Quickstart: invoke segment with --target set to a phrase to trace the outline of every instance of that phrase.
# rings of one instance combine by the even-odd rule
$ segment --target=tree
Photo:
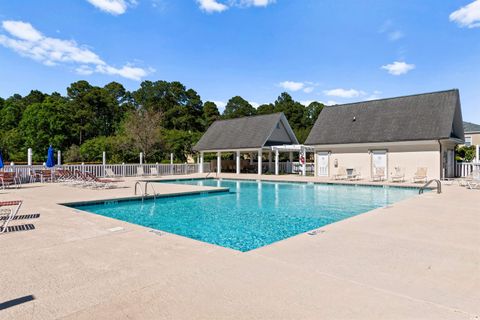
[[[212,123],[220,118],[220,114],[216,104],[214,102],[208,101],[204,103],[203,108],[203,114],[204,128],[207,129]]]
[[[320,114],[324,107],[325,106],[321,103],[317,102],[312,102],[306,107],[305,111],[304,116],[305,117],[303,122],[305,126],[305,127],[309,128],[313,127],[313,126]]]
[[[263,104],[258,107],[256,111],[258,115],[263,115],[275,113],[275,109],[274,105],[270,103],[271,104]]]
[[[131,140],[133,144],[133,146],[143,153],[145,159],[147,160],[155,153],[155,147],[160,150],[160,141],[162,113],[152,110],[145,110],[144,108],[130,112],[127,117],[124,126],[124,132],[127,138]]]
[[[226,106],[223,114],[223,118],[228,119],[254,115],[256,114],[255,108],[246,100],[239,96],[235,96],[229,100]]]
[[[64,100],[50,97],[48,97],[41,103],[35,103],[28,106],[24,113],[19,125],[24,141],[23,152],[29,147],[33,149],[35,161],[39,161],[43,159],[49,145],[53,146],[57,149],[66,150],[68,146],[70,130],[69,111]]]
[[[198,132],[189,132],[177,130],[164,130],[164,137],[165,149],[167,153],[173,153],[175,157],[183,162],[187,160],[187,157],[193,153],[192,149],[195,144],[201,137],[202,133]]]
[[[297,129],[305,127],[303,122],[304,118],[305,108],[303,105],[298,102],[294,101],[292,97],[288,93],[284,92],[277,98],[274,104],[274,108],[275,112],[282,112],[284,113],[293,129]]]

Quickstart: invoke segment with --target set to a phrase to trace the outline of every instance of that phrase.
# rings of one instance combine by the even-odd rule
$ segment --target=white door
[[[376,170],[379,169],[383,169],[384,177],[386,179],[388,178],[387,157],[387,151],[385,150],[374,150],[376,151],[372,151],[372,176],[379,172],[381,172],[381,170]]]
[[[328,152],[318,152],[317,155],[317,176],[328,176],[329,174],[329,157]]]

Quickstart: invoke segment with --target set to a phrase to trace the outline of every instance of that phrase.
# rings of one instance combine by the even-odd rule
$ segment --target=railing
[[[427,188],[431,183],[435,182],[437,186],[436,189],[437,189],[437,193],[440,194],[442,192],[441,188],[441,184],[440,180],[436,179],[431,179],[433,180],[430,180],[426,183],[419,189],[419,194],[423,194],[425,188]]]
[[[145,176],[157,176],[182,175],[198,173],[200,168],[200,164],[109,164],[105,165],[99,164],[77,164],[73,165],[59,165],[54,168],[73,171],[77,170],[83,173],[87,172],[99,177],[105,177],[108,168],[113,172],[113,176],[120,177],[130,177],[141,176],[139,168],[143,168],[143,172]],[[23,183],[28,182],[31,174],[34,171],[38,172],[47,169],[41,165],[34,165],[30,166],[26,165],[7,165],[2,169],[6,172],[15,172]],[[210,163],[203,163],[203,172],[208,173],[210,170]],[[157,169],[155,173],[153,169]]]
[[[475,162],[457,162],[455,165],[455,176],[458,177],[465,177],[472,173],[475,170],[480,170],[480,164],[479,162],[473,163]]]

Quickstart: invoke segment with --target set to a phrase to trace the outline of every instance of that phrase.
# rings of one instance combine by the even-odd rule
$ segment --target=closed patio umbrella
[[[4,166],[2,154],[1,150],[0,152],[0,168],[1,170]]]
[[[54,151],[53,147],[51,145],[48,150],[47,160],[46,165],[47,168],[51,168],[55,166]]]

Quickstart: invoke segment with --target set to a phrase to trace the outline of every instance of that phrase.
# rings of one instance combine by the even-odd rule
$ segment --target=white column
[[[57,165],[61,165],[62,162],[61,159],[62,161],[61,156],[61,152],[59,149],[57,152]]]
[[[306,176],[306,152],[304,148],[301,149],[301,154],[303,155],[303,159],[304,159],[302,166],[302,175],[305,176]]]
[[[140,164],[143,164],[143,152],[140,152],[140,156],[139,154],[140,160]]]
[[[170,164],[173,165],[173,153],[171,153],[170,156]]]
[[[275,175],[278,175],[279,173],[279,151],[277,150],[275,150]]]
[[[293,152],[289,152],[289,160],[292,164],[293,160]]]
[[[258,174],[261,175],[262,173],[262,149],[259,149],[258,154]]]
[[[217,174],[220,174],[221,172],[221,152],[217,152]]]
[[[241,164],[240,155],[240,151],[237,151],[236,154],[236,174],[240,174]]]
[[[203,173],[204,159],[204,152],[200,152],[199,167],[199,173]]]
[[[253,153],[250,152],[249,154],[250,156],[250,165],[254,164],[253,163]]]
[[[476,161],[477,163],[480,162],[480,145],[476,145]]]
[[[269,165],[268,168],[269,172],[271,172],[272,164],[272,153],[273,152],[269,151],[268,156]]]
[[[102,154],[102,163],[104,167],[106,164],[106,153],[105,150]]]
[[[27,155],[27,157],[28,161],[27,159],[28,166],[31,166],[32,164],[32,155],[33,153],[31,148],[28,148]]]

